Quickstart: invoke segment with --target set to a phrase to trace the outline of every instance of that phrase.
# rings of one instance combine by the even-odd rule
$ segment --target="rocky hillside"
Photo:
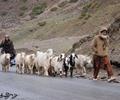
[[[20,24],[22,18],[28,17],[29,15],[29,19],[31,19],[37,15],[41,14],[44,10],[46,8],[51,6],[55,3],[57,3],[55,2],[60,0],[0,0],[0,29],[6,29],[8,28],[15,27],[15,26]]]
[[[13,31],[11,32],[15,33],[13,37],[15,37],[14,40],[24,39],[24,37],[33,39],[37,39],[42,40],[59,37],[70,36],[74,36],[91,34],[95,33],[101,26],[105,26],[110,24],[119,13],[120,11],[119,9],[120,5],[120,1],[118,0],[105,0],[107,1],[101,0],[58,0],[51,0],[51,2],[55,2],[50,6],[46,4],[46,7],[42,13],[40,14],[36,11],[38,10],[31,10],[34,12],[32,12],[26,16],[21,19],[21,24]],[[31,15],[33,19],[31,21],[31,17],[30,17]],[[45,5],[45,2],[44,4],[41,5]],[[40,7],[36,6],[38,7],[37,9]],[[36,15],[37,13],[39,14],[37,15]]]

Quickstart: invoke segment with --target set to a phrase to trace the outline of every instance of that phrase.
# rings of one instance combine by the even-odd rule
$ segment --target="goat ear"
[[[7,58],[5,54],[5,60]]]
[[[61,61],[60,60],[60,58],[58,56],[57,62]]]
[[[60,58],[62,58],[62,55],[60,55]]]
[[[78,58],[78,56],[79,55],[75,54],[75,57]]]
[[[72,54],[68,57],[71,58],[72,58]]]

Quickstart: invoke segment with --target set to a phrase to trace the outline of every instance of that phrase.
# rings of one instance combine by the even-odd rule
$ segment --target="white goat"
[[[35,54],[29,54],[31,55],[26,55],[25,60],[25,65],[27,73],[29,73],[33,74],[33,68],[35,64]]]
[[[48,70],[50,66],[50,60],[53,55],[53,50],[51,49],[49,49],[45,52],[43,52],[37,51],[36,55],[35,64],[36,68],[38,71],[38,75],[40,75],[41,69],[40,71],[41,67],[44,69],[44,75],[47,76],[48,76]]]
[[[6,53],[5,55],[5,53],[1,55],[0,58],[0,62],[2,66],[2,71],[7,72],[9,71],[10,63],[10,54]]]
[[[25,55],[27,55],[23,52],[17,54],[15,59],[16,63],[16,72],[18,73],[22,73],[20,74],[25,73]]]
[[[81,71],[81,74],[85,76],[86,74],[86,68],[92,68],[93,67],[92,60],[89,56],[78,54],[80,55],[76,55],[79,57],[75,59],[76,69],[83,69]],[[79,71],[80,71],[80,70],[79,70]]]
[[[52,58],[50,64],[51,62],[51,65],[54,69],[55,73],[58,74],[62,75],[63,73],[63,65],[65,57],[65,54],[63,53],[58,56],[56,56]]]

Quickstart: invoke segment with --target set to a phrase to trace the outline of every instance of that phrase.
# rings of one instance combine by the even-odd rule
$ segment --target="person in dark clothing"
[[[16,55],[16,51],[15,51],[13,43],[10,39],[8,35],[5,35],[5,37],[0,44],[0,48],[2,48],[1,51],[2,55],[4,53],[9,53],[11,55],[10,60],[13,60],[14,59]],[[12,62],[11,65],[12,67]]]

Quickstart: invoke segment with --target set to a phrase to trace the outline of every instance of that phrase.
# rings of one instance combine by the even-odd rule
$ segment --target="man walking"
[[[100,68],[103,68],[107,70],[108,77],[108,81],[116,80],[115,79],[113,76],[113,72],[112,67],[110,63],[109,56],[108,51],[109,53],[108,49],[109,51],[109,38],[107,34],[108,33],[107,28],[102,28],[100,32],[94,37],[92,44],[92,49],[94,54],[93,55],[93,63],[94,67],[93,80],[97,80],[97,78]]]

